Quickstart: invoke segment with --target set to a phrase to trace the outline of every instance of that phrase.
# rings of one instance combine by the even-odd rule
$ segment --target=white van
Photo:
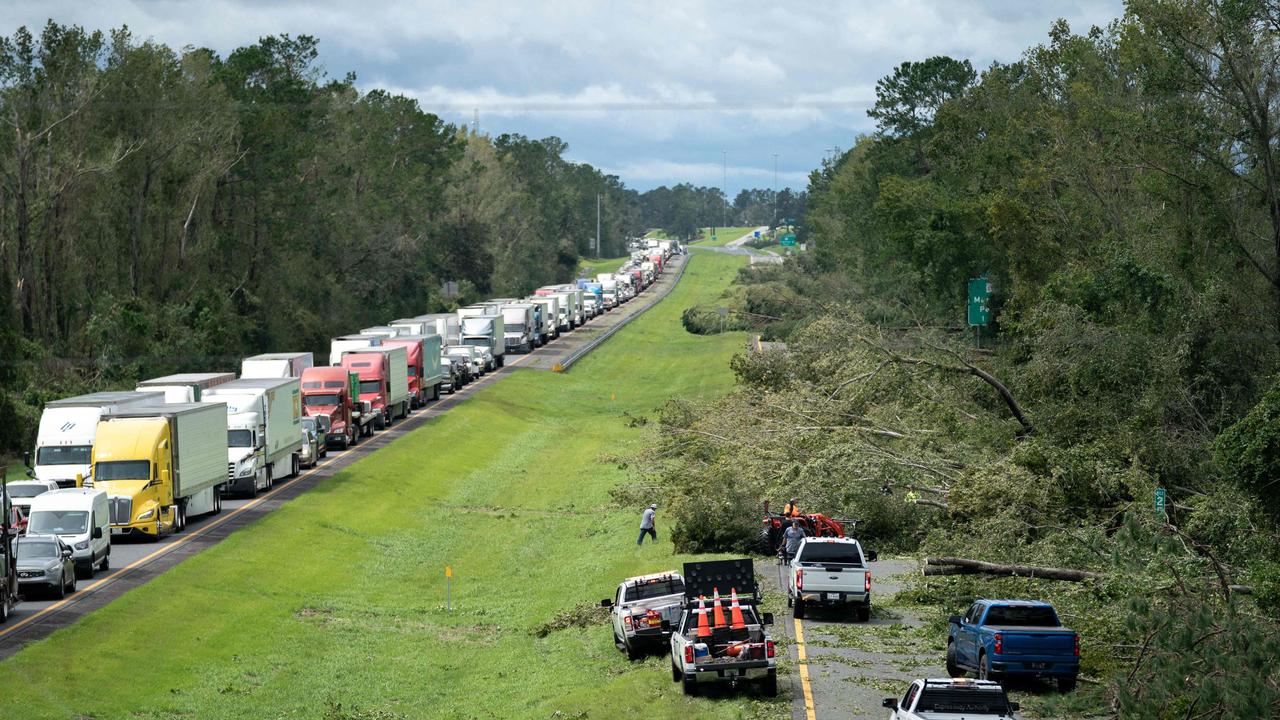
[[[92,578],[96,569],[105,570],[109,568],[110,541],[110,522],[107,492],[90,488],[68,488],[48,491],[33,498],[29,512],[27,530],[28,534],[56,534],[72,547],[77,574]]]

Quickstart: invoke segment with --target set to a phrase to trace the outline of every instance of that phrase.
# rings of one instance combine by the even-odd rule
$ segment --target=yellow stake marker
[[[451,579],[453,575],[452,569],[450,565],[445,565],[446,589],[447,611],[451,612]]]

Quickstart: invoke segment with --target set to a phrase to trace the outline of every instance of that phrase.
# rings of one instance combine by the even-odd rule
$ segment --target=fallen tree
[[[1049,568],[1026,565],[1012,565],[992,563],[974,559],[951,557],[925,557],[923,575],[930,576],[964,574],[984,574],[1002,576],[1028,577],[1078,582],[1101,578],[1102,574],[1084,570],[1061,568]]]

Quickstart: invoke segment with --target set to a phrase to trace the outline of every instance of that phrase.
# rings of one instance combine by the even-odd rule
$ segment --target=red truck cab
[[[642,271],[638,270],[633,270],[630,274],[633,279],[633,283],[637,293],[644,289],[646,286],[644,282],[644,275]]]
[[[408,385],[411,398],[411,404],[414,409],[424,406],[428,399],[427,389],[424,385],[424,345],[422,340],[409,340],[397,338],[390,338],[383,341],[382,347],[402,346],[406,348]]]
[[[380,431],[386,428],[388,415],[387,398],[389,394],[390,370],[388,366],[389,356],[383,353],[348,352],[341,357],[341,367],[357,374],[359,380],[358,391],[360,400],[369,402],[375,417],[374,422],[375,429]]]
[[[300,378],[303,414],[310,417],[328,417],[330,421],[325,439],[327,444],[336,445],[344,449],[357,442],[361,434],[361,427],[359,423],[359,404],[353,393],[358,381],[354,374],[342,367],[313,367],[304,369]]]

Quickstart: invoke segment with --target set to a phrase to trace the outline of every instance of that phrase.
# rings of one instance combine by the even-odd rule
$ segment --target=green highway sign
[[[1154,502],[1154,508],[1157,513],[1164,513],[1166,506],[1166,490],[1160,486],[1155,489]]]
[[[972,327],[987,326],[990,322],[990,309],[989,304],[992,286],[988,279],[984,277],[971,279],[968,284],[967,311],[968,325]]]
[[[795,235],[791,233],[783,235],[780,239],[780,245],[785,246],[794,246],[797,244]]]

